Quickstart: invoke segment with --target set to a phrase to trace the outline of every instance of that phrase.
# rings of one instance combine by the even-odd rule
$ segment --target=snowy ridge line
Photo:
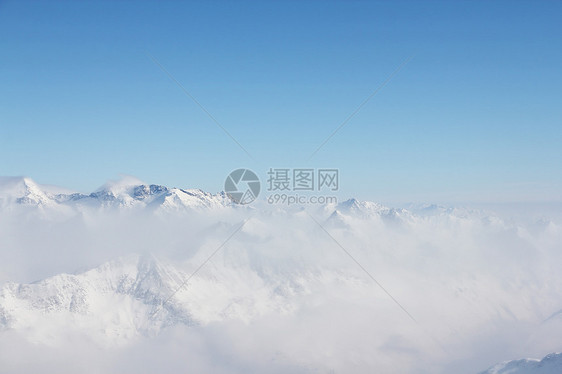
[[[250,205],[242,205],[234,204],[223,191],[214,194],[198,189],[171,188],[163,185],[145,183],[133,177],[124,177],[120,180],[108,182],[92,193],[86,194],[68,190],[64,188],[39,184],[27,177],[0,177],[0,211],[21,208],[38,208],[45,211],[81,211],[87,209],[145,209],[151,211],[178,212],[193,210],[211,210],[227,208],[251,209],[265,207],[266,203],[258,201]],[[461,218],[476,215],[484,214],[474,209],[453,208],[436,205],[411,206],[407,209],[387,207],[378,203],[351,198],[338,204],[318,205],[330,213],[329,221],[337,225],[345,224],[345,216],[353,216],[358,218],[369,219],[379,217],[389,222],[408,221],[413,214],[420,217],[429,216],[457,216]],[[291,208],[280,205],[271,205],[270,207],[290,210]]]
[[[141,181],[131,177],[126,177],[118,181],[107,183],[94,192],[87,194],[69,191],[61,188],[40,185],[28,177],[0,177],[0,207],[7,207],[15,205],[57,209],[56,206],[67,207],[88,208],[103,207],[141,207],[157,209],[175,210],[189,208],[218,208],[232,205],[225,193],[212,194],[196,189],[169,188],[165,186],[153,184],[146,184]]]
[[[495,365],[487,370],[480,373],[481,374],[558,374],[562,373],[562,353],[552,353],[539,360],[540,359],[524,359],[508,361]]]

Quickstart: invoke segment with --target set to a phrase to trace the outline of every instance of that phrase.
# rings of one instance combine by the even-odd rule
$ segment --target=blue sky
[[[562,200],[562,94],[561,2],[548,1],[392,2],[256,2],[104,2],[53,2],[0,1],[0,175],[27,175],[41,183],[56,184],[87,192],[124,172],[151,183],[219,191],[228,172],[246,166],[264,177],[270,167],[340,168],[341,195],[379,201],[513,201]],[[146,54],[152,54],[254,157],[250,159]],[[310,155],[406,58],[412,59],[309,161]]]

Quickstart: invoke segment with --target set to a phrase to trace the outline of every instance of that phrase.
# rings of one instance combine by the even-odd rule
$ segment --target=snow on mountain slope
[[[162,209],[177,210],[184,208],[217,208],[232,205],[230,199],[223,193],[215,195],[205,192],[199,189],[186,189],[188,190],[174,188],[168,191],[170,192],[164,198],[164,200],[161,205]]]
[[[221,314],[237,309],[239,314],[245,308],[235,307],[237,301],[225,291],[221,292],[212,278],[200,278],[196,282],[199,292],[215,294],[215,298],[219,297],[216,310],[212,304],[195,305],[180,294],[164,303],[178,289],[188,275],[169,263],[164,263],[150,256],[130,255],[106,263],[96,268],[77,274],[61,274],[29,284],[6,283],[0,290],[0,331],[14,330],[26,333],[30,340],[52,345],[58,345],[65,331],[81,331],[97,341],[103,346],[127,343],[140,336],[150,336],[156,334],[163,328],[180,324],[191,326],[207,323],[216,318],[222,319]],[[192,270],[195,266],[188,266],[187,270]]]
[[[189,283],[194,288],[190,293],[184,292],[188,285],[181,286],[198,264],[165,263],[151,256],[129,255],[106,263],[93,269],[77,274],[61,274],[29,284],[6,283],[0,289],[0,332],[10,330],[24,332],[30,340],[49,345],[58,345],[65,331],[82,331],[103,346],[124,344],[140,336],[152,336],[159,333],[163,328],[180,324],[189,326],[204,325],[211,322],[232,319],[249,321],[257,315],[275,310],[284,313],[290,310],[292,304],[286,297],[294,294],[294,283],[290,280],[263,280],[249,268],[244,276],[230,272],[230,279],[225,285],[218,282],[213,272],[203,274]],[[262,284],[262,290],[251,288],[257,284]]]
[[[546,356],[542,360],[532,359],[526,359],[510,361],[496,365],[480,374],[558,374],[562,373],[562,353],[554,353]]]
[[[42,206],[50,204],[53,204],[53,199],[48,196],[40,187],[39,185],[29,178],[21,177],[0,177],[0,206],[5,206],[11,203]]]
[[[215,209],[231,205],[230,199],[223,193],[214,195],[197,189],[190,189],[170,188],[159,185],[149,185],[133,177],[124,177],[120,180],[107,183],[91,194],[74,193],[63,189],[50,186],[40,186],[29,178],[17,177],[1,177],[0,182],[0,206],[8,207],[16,205],[22,205],[42,207],[48,207],[54,210],[58,208],[72,208],[76,210],[104,208],[147,208],[155,210],[160,210]]]
[[[367,217],[382,213],[387,214],[392,210],[377,203],[365,201],[359,201],[353,198],[340,203],[336,206],[336,210],[347,215],[351,215]]]
[[[164,267],[154,259],[137,256],[127,256],[107,263],[99,267],[81,274],[61,274],[30,284],[7,283],[0,290],[0,328],[24,331],[32,329],[31,339],[45,343],[58,343],[52,340],[62,336],[61,331],[72,329],[87,331],[90,336],[106,343],[115,344],[131,338],[149,329],[147,322],[157,326],[165,321],[147,321],[149,311],[155,305],[177,285],[181,278],[180,274],[170,268]],[[184,315],[184,320],[188,323],[190,318]]]

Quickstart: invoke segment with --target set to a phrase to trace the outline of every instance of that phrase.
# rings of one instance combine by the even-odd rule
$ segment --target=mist
[[[562,349],[562,319],[550,317],[562,309],[559,297],[562,285],[560,272],[562,232],[560,219],[531,219],[527,216],[468,208],[394,209],[359,214],[333,206],[289,209],[264,206],[249,207],[185,212],[160,212],[130,209],[83,210],[78,213],[25,209],[0,214],[0,273],[2,282],[30,283],[62,273],[77,274],[131,254],[155,259],[178,273],[172,302],[190,315],[189,323],[167,324],[144,330],[139,322],[131,322],[130,331],[112,334],[97,330],[118,311],[106,310],[108,317],[88,313],[78,318],[66,312],[44,312],[40,314],[51,327],[36,332],[31,321],[27,327],[0,332],[0,360],[9,372],[105,372],[152,372],[161,370],[218,373],[267,372],[356,372],[431,373],[476,373],[501,360],[532,356],[540,357]],[[134,318],[147,322],[154,307],[133,299]],[[186,285],[180,282],[204,264]]]

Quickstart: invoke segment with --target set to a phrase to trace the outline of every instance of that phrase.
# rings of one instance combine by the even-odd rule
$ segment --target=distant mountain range
[[[0,207],[13,203],[23,205],[33,205],[48,208],[53,208],[57,206],[86,207],[145,207],[151,209],[157,209],[174,210],[190,208],[217,208],[231,205],[230,199],[223,193],[214,195],[198,189],[190,189],[170,188],[159,185],[147,185],[137,180],[130,178],[125,178],[121,181],[108,183],[96,191],[90,194],[74,193],[59,189],[39,185],[30,178],[22,177],[0,177]]]
[[[76,193],[60,187],[41,185],[27,177],[0,177],[0,208],[5,210],[15,206],[26,207],[36,207],[47,210],[71,209],[79,211],[85,209],[109,209],[130,208],[145,209],[151,211],[177,212],[195,210],[221,209],[227,207],[247,208],[258,204],[243,206],[233,203],[224,192],[213,194],[197,189],[170,188],[166,186],[153,184],[146,184],[141,181],[131,177],[126,177],[118,181],[109,182],[90,194]],[[415,215],[419,217],[428,216],[451,215],[462,217],[479,215],[483,212],[456,207],[454,208],[437,205],[411,205],[408,209],[387,207],[378,203],[366,201],[359,201],[353,197],[338,204],[321,205],[320,210],[331,214],[329,220],[336,224],[345,224],[342,216],[353,217],[361,219],[370,219],[377,217],[390,221],[409,220]]]

